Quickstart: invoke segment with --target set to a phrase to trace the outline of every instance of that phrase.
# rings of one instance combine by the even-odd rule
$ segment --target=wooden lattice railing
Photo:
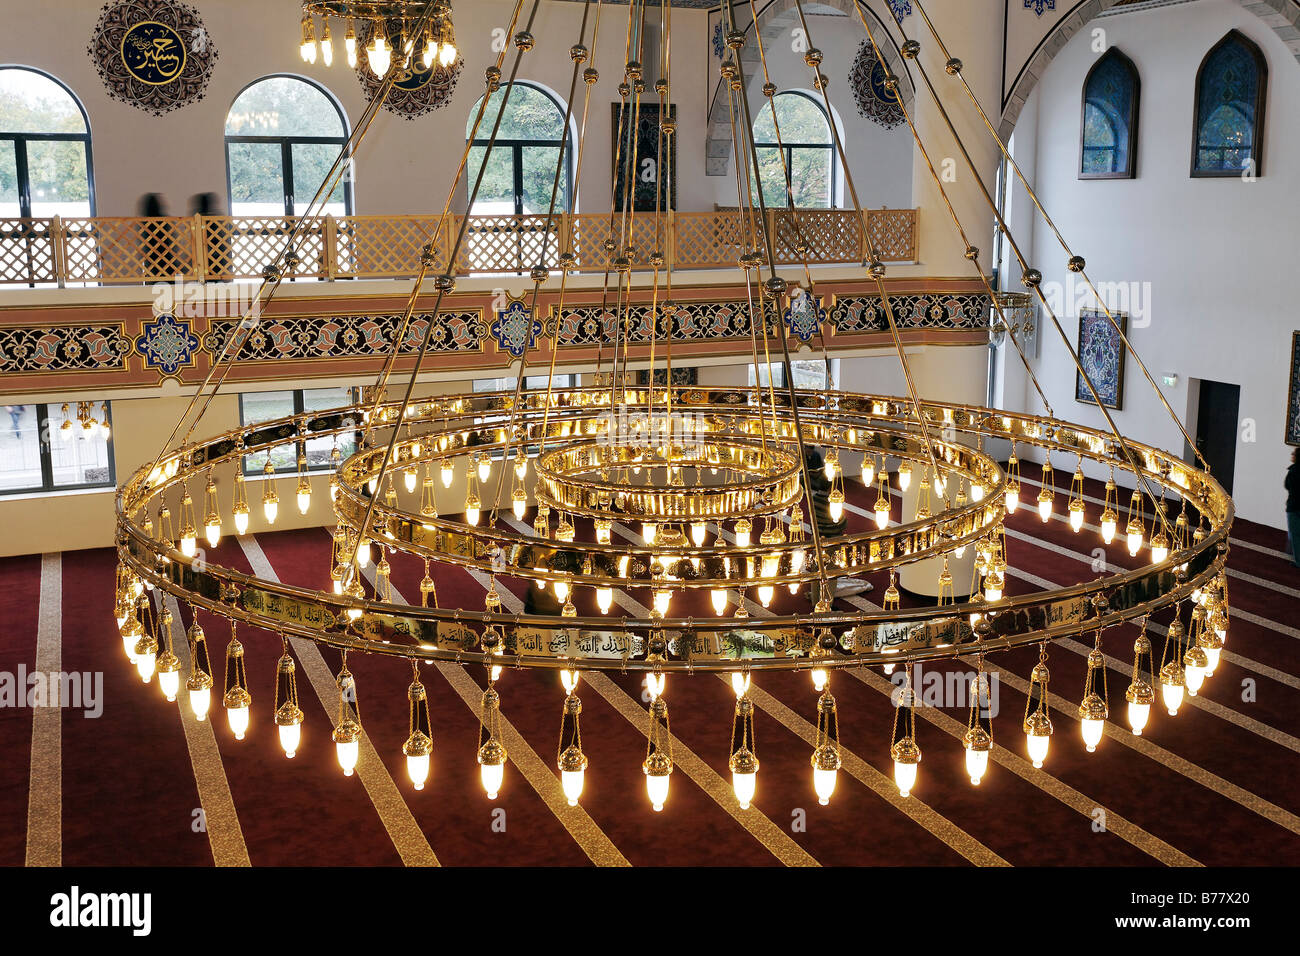
[[[260,278],[265,267],[281,255],[298,220],[291,217],[55,218],[45,219],[0,219],[0,285],[88,285],[133,284],[172,280],[223,281]],[[295,238],[295,278],[326,279],[410,278],[415,273],[422,247],[432,239],[437,255],[436,271],[444,270],[462,220],[455,216],[435,238],[436,216],[350,216],[315,220]],[[546,216],[470,216],[455,266],[457,274],[525,274],[541,260],[553,267],[561,250],[572,247],[578,272],[600,272],[608,268],[611,231],[608,213],[556,217],[548,229]],[[668,213],[659,226],[652,215],[639,215],[633,221],[634,268],[647,269],[650,254],[658,248],[675,270],[735,267],[746,230],[740,211],[724,210]],[[851,210],[809,210],[792,215],[784,210],[767,213],[778,263],[799,264],[806,257],[812,265],[863,262],[870,245],[864,241],[863,218]],[[886,262],[916,262],[916,209],[882,209],[863,213],[873,249]],[[620,220],[615,218],[612,238],[621,239]]]

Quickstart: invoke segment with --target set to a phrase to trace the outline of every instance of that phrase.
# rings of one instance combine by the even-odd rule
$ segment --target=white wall
[[[1015,133],[1016,149],[1031,157],[1039,196],[1076,253],[1086,256],[1093,281],[1133,283],[1149,298],[1149,326],[1131,328],[1130,340],[1157,379],[1165,372],[1178,374],[1178,386],[1166,392],[1175,411],[1188,412],[1190,379],[1206,379],[1241,385],[1240,417],[1255,424],[1255,441],[1238,440],[1234,494],[1240,516],[1277,527],[1283,526],[1283,477],[1291,451],[1283,442],[1292,331],[1297,327],[1293,261],[1300,229],[1300,65],[1268,26],[1230,0],[1206,1],[1099,19],[1075,36],[1055,58],[1036,89]],[[1257,181],[1189,178],[1195,74],[1204,54],[1234,27],[1262,47],[1269,67],[1262,175]],[[1098,55],[1091,47],[1092,27],[1103,27],[1107,38],[1135,62],[1142,80],[1136,180],[1078,181],[1080,96],[1084,77]],[[1184,440],[1129,357],[1123,410],[1113,414],[1120,429],[1136,439],[1179,452]],[[1037,373],[1059,416],[1105,428],[1097,409],[1074,400],[1075,369],[1055,330],[1045,329]],[[1065,282],[1065,255],[1041,223],[1025,246],[1047,281]],[[1031,386],[1024,389],[1023,408],[1040,410]],[[1071,340],[1078,334],[1074,313],[1062,321]],[[1018,287],[1015,270],[1007,287]]]

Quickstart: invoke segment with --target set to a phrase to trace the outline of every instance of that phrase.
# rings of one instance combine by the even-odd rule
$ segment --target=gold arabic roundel
[[[111,97],[158,116],[202,99],[218,54],[198,11],[180,0],[120,0],[104,5],[87,50]]]

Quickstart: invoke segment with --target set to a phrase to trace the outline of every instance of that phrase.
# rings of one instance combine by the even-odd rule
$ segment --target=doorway
[[[1197,448],[1208,464],[1214,477],[1228,493],[1232,493],[1239,420],[1240,386],[1207,380],[1199,380],[1195,437]]]

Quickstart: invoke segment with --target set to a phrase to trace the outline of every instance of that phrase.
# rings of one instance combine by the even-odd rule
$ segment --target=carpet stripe
[[[251,862],[215,734],[211,717],[201,722],[196,719],[184,693],[178,695],[177,707],[184,732],[214,863],[217,867],[249,867]],[[182,674],[189,674],[191,662],[188,640],[173,640],[174,652],[180,661]],[[179,603],[173,596],[167,595],[167,605],[178,625],[182,620]]]
[[[436,866],[440,865],[424,833],[415,819],[387,768],[363,727],[356,772],[405,866]],[[307,639],[293,638],[291,643],[332,725],[338,700],[337,684],[317,645]],[[278,582],[279,578],[254,535],[237,538],[255,574],[259,577]]]
[[[26,866],[56,867],[62,865],[62,708],[55,691],[46,700],[46,706],[33,708],[26,852]],[[36,651],[34,668],[36,673],[54,677],[62,670],[62,559],[59,553],[42,555]],[[47,685],[56,689],[60,686],[58,680],[50,680]],[[26,693],[27,688],[19,688],[19,693]]]

